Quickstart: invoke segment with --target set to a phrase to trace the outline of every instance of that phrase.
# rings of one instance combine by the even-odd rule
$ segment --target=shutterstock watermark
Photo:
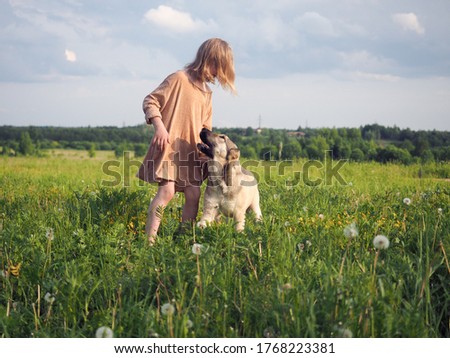
[[[267,186],[276,187],[281,181],[287,187],[292,187],[304,185],[313,187],[323,185],[330,186],[336,184],[344,186],[349,185],[341,173],[342,168],[349,162],[345,159],[333,160],[331,157],[331,152],[327,152],[323,161],[315,160],[308,160],[304,162],[298,162],[291,160],[241,160],[241,164],[242,168],[251,172],[255,179],[253,180],[241,180],[240,185],[245,186],[252,186],[257,183],[261,186]],[[105,161],[102,165],[102,172],[108,177],[101,181],[101,185],[109,187],[113,187],[118,186],[127,187],[131,186],[131,180],[136,177],[136,174],[143,163],[142,161],[132,157],[132,152],[124,151],[122,160],[117,159]],[[227,166],[215,161],[209,160],[207,165],[208,171],[208,175],[216,179],[227,170]],[[184,160],[177,158],[177,170],[182,171],[192,167],[192,163],[197,163],[194,172],[201,173],[202,167],[205,171],[206,165],[201,165],[200,161],[194,162],[188,155],[188,159]],[[201,183],[203,175],[197,174],[202,177],[193,178],[195,183]],[[140,179],[137,185],[142,186],[147,184]],[[183,183],[186,185],[194,185],[191,183]]]

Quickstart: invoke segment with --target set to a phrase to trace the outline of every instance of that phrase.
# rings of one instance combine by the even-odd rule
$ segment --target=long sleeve
[[[167,102],[168,98],[170,95],[170,81],[167,77],[156,89],[145,97],[143,103],[143,110],[145,114],[145,119],[148,124],[151,124],[151,118],[158,117],[162,118],[162,113],[163,109]]]

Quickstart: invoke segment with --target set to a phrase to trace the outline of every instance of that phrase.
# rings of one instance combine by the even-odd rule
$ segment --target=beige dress
[[[200,185],[203,179],[202,166],[207,159],[204,155],[197,150],[196,144],[200,142],[200,132],[203,127],[212,130],[212,91],[207,85],[203,88],[194,83],[185,71],[179,71],[170,75],[151,93],[144,98],[143,107],[147,123],[151,125],[151,118],[159,116],[168,132],[170,142],[162,152],[156,145],[151,145],[137,174],[138,178],[150,183],[158,183],[164,180],[175,181],[177,191],[184,191],[185,186]]]

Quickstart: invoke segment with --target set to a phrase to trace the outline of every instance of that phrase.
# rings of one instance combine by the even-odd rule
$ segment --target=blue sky
[[[143,124],[142,99],[169,74],[179,69],[192,60],[199,45],[208,38],[221,37],[229,42],[233,49],[235,58],[237,97],[213,85],[213,126],[218,127],[256,127],[261,116],[263,127],[295,129],[299,127],[356,127],[366,124],[396,125],[401,128],[450,130],[450,0],[277,0],[240,1],[176,0],[171,1],[135,0],[126,1],[112,0],[0,0],[0,125],[111,126]]]

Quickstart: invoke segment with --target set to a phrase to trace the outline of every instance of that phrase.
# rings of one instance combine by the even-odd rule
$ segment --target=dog
[[[257,181],[254,175],[249,171],[242,167],[239,160],[240,156],[240,152],[238,148],[226,135],[216,134],[204,127],[200,134],[201,143],[197,144],[198,150],[203,153],[209,158],[206,165],[208,173],[207,178],[207,185],[204,196],[203,213],[197,226],[201,228],[205,228],[210,223],[218,219],[221,214],[226,217],[234,218],[236,231],[240,232],[244,230],[246,214],[249,209],[254,212],[256,220],[261,221],[262,217],[260,206],[260,198]]]

